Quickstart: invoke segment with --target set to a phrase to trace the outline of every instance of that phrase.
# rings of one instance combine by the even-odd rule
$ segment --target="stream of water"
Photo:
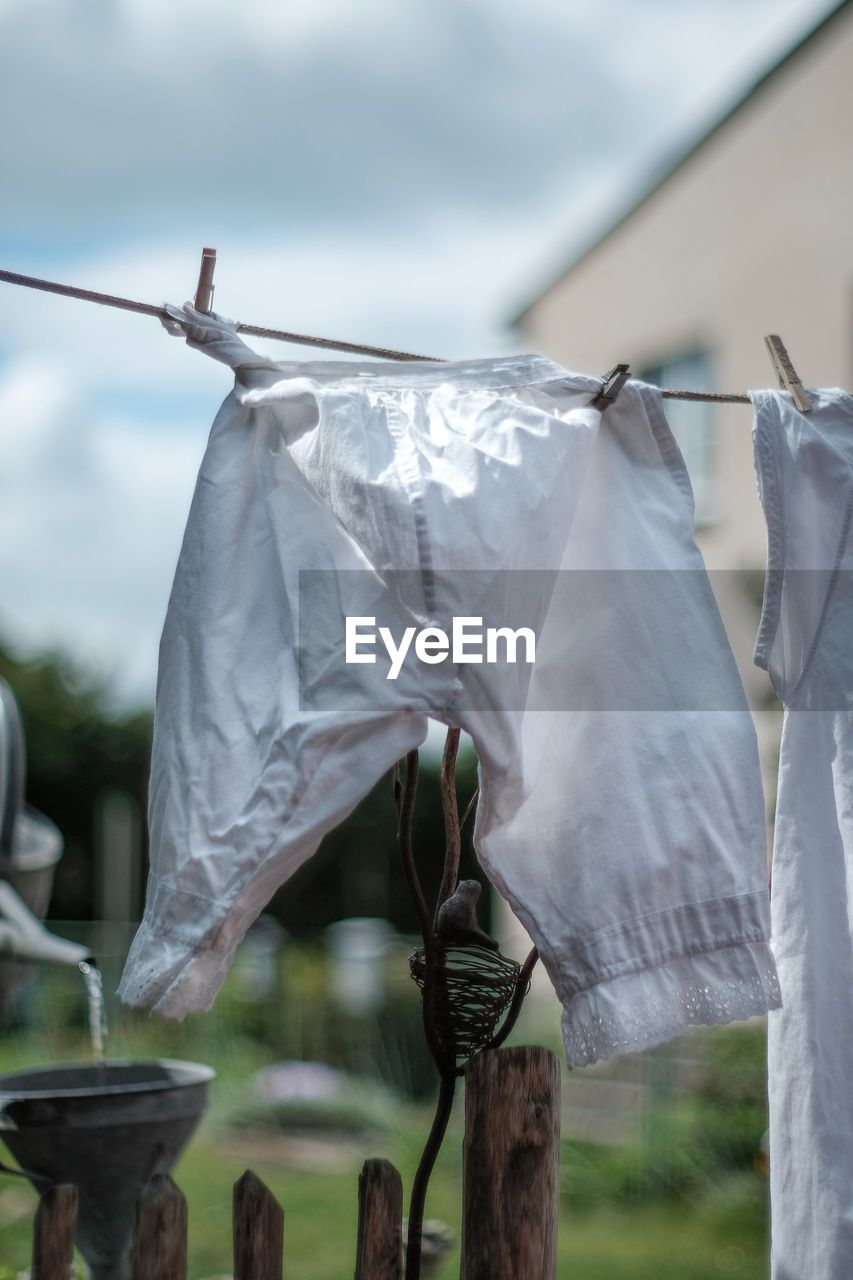
[[[87,996],[89,1029],[94,1059],[100,1066],[105,1063],[105,1048],[107,1032],[102,976],[100,970],[82,960],[78,966],[84,980]]]

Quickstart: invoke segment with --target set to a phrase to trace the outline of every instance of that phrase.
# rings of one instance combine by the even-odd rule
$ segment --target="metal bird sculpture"
[[[481,929],[477,920],[476,905],[481,893],[481,885],[475,880],[462,880],[458,885],[454,892],[439,908],[436,920],[436,935],[447,946],[458,946],[475,945],[497,951],[499,943]]]

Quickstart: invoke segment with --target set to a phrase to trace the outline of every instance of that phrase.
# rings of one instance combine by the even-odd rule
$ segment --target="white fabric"
[[[719,1022],[764,1011],[778,1000],[770,951],[763,806],[753,726],[692,532],[692,500],[687,475],[653,387],[630,382],[604,416],[589,403],[600,384],[534,354],[450,363],[273,362],[254,355],[222,320],[171,309],[188,341],[234,367],[236,383],[214,423],[190,513],[161,644],[150,796],[151,873],[145,913],[120,986],[122,998],[176,1017],[210,1005],[246,929],[270,897],[401,755],[424,741],[428,716],[469,730],[478,749],[481,789],[474,839],[484,869],[528,928],[564,1005],[567,1055],[572,1066],[673,1036],[691,1022]],[[389,665],[343,667],[338,649],[343,615],[369,612],[403,624],[448,626],[457,615],[524,618],[539,638],[534,666],[405,663],[396,682],[384,678]]]
[[[769,1018],[770,1159],[772,1218],[772,1274],[775,1280],[848,1280],[853,1274],[853,591],[850,525],[853,491],[853,398],[839,389],[809,391],[814,407],[808,415],[798,412],[786,392],[753,392],[756,470],[768,528],[768,570],[755,658],[769,673],[784,707],[772,869],[772,924],[784,1007]]]

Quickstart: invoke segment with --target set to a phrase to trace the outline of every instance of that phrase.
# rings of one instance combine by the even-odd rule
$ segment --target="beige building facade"
[[[845,0],[767,74],[711,130],[591,245],[560,270],[513,320],[521,349],[545,353],[571,371],[602,374],[618,362],[629,362],[634,375],[662,386],[738,392],[777,384],[763,335],[780,333],[805,385],[853,387],[853,0]],[[696,496],[697,534],[755,715],[764,766],[769,811],[773,805],[780,712],[766,677],[751,662],[767,546],[764,521],[757,495],[751,436],[752,407],[665,401],[666,411],[685,456]],[[518,950],[522,943],[506,920],[507,944]]]
[[[804,384],[850,387],[853,382],[853,3],[847,0],[773,69],[708,134],[591,246],[574,259],[514,320],[526,349],[540,351],[572,370],[601,374],[618,362],[629,362],[635,375],[665,385],[736,391],[776,384],[763,339],[767,333],[781,333]],[[682,445],[696,491],[698,536],[709,568],[734,569],[764,566],[765,534],[755,486],[748,405],[697,407],[669,401],[666,410]]]

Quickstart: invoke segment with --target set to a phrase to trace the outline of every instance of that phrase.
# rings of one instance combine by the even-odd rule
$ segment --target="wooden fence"
[[[515,1047],[485,1052],[472,1060],[466,1069],[461,1258],[460,1280],[555,1280],[559,1147],[559,1065],[553,1053],[537,1047]],[[400,1280],[403,1273],[402,1254],[403,1189],[400,1174],[387,1160],[367,1160],[359,1177],[355,1280]],[[187,1202],[169,1176],[158,1175],[148,1184],[137,1203],[136,1222],[127,1264],[128,1280],[187,1280]],[[284,1211],[261,1180],[249,1170],[233,1186],[233,1280],[281,1280],[285,1274]],[[77,1194],[74,1186],[58,1186],[43,1194],[35,1217],[31,1280],[68,1280],[76,1224]],[[287,1269],[288,1280],[298,1280],[298,1272]]]

